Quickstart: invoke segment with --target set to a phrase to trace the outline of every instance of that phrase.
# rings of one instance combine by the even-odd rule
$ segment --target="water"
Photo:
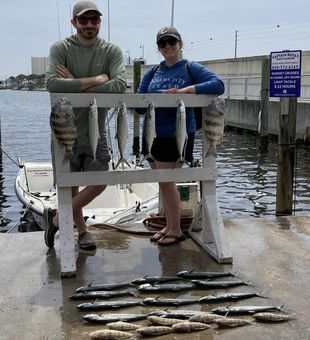
[[[259,151],[259,138],[251,135],[244,135],[231,132],[227,132],[222,143],[217,148],[218,152],[217,165],[219,174],[217,182],[217,196],[223,218],[243,218],[269,216],[275,216],[277,165],[277,143],[270,141],[267,151]],[[0,96],[2,143],[3,155],[0,164],[0,231],[8,230],[18,222],[23,211],[22,205],[16,197],[14,190],[14,182],[18,169],[16,163],[18,157],[26,161],[50,161],[50,128],[49,124],[50,108],[49,92],[16,91],[2,90]],[[296,215],[306,215],[310,213],[310,194],[309,190],[310,174],[310,149],[297,148],[297,155],[295,201],[294,207]],[[197,132],[195,148],[195,158],[200,158],[202,145],[201,134]],[[132,147],[132,138],[131,136],[126,148],[126,155],[131,157]],[[129,131],[132,131],[133,122],[132,115],[129,115]],[[111,129],[112,141],[115,133],[112,125]],[[17,227],[13,230],[17,233]]]

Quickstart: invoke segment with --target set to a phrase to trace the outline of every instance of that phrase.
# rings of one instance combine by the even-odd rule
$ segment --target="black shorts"
[[[151,149],[151,153],[157,161],[162,162],[175,162],[178,158],[178,152],[175,137],[166,137],[162,138],[155,138]],[[189,134],[185,146],[185,150],[183,150],[183,156],[185,154],[185,159],[190,163],[193,159],[193,152],[195,137],[195,132]],[[145,138],[142,138],[142,153],[145,157],[147,148],[146,146],[146,142]],[[154,162],[151,158],[146,159],[150,162]]]

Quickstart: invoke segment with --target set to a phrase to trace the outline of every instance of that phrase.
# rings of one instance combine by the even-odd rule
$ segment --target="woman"
[[[181,50],[183,46],[182,38],[176,28],[172,27],[165,27],[158,32],[156,41],[159,51],[165,59],[159,65],[151,67],[145,74],[138,89],[138,93],[156,93],[173,94],[177,93],[182,94],[190,93],[195,94],[215,94],[220,95],[224,93],[224,85],[221,79],[210,71],[205,67],[193,61],[189,63],[189,69],[195,85],[194,86],[186,67],[187,60],[182,58]],[[177,148],[174,136],[175,130],[176,112],[176,108],[158,108],[155,112],[156,138],[154,140],[151,153],[157,161],[148,160],[152,169],[171,169],[178,157]],[[166,218],[166,227],[162,230],[151,237],[151,241],[157,242],[162,246],[169,246],[185,240],[185,236],[182,232],[180,226],[181,208],[180,197],[175,182],[159,182]],[[193,150],[196,127],[193,108],[186,108],[186,124],[188,139],[186,144],[185,159],[190,163],[193,159]],[[146,154],[145,140],[143,140],[142,153]],[[137,109],[137,113],[144,114],[145,110],[141,109]],[[181,168],[183,163],[178,163],[175,168]]]

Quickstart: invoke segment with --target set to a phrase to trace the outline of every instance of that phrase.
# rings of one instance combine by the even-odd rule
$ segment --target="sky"
[[[108,40],[108,26],[110,26],[110,41],[120,46],[124,55],[130,56],[131,59],[144,57],[148,64],[158,64],[162,59],[158,52],[155,40],[158,30],[165,26],[170,26],[173,19],[173,24],[181,34],[184,44],[183,57],[190,60],[203,61],[232,58],[245,57],[263,55],[267,55],[271,52],[286,50],[310,50],[310,1],[302,0],[289,1],[271,0],[250,1],[246,0],[224,0],[220,1],[194,0],[99,0],[95,1],[103,15],[100,32],[102,38]],[[0,80],[21,74],[31,74],[31,57],[48,57],[50,46],[56,41],[67,37],[76,32],[70,21],[72,11],[76,1],[66,0],[11,0],[1,3],[1,11],[4,15],[0,19]],[[110,25],[107,24],[110,16]],[[171,9],[174,2],[174,10]]]

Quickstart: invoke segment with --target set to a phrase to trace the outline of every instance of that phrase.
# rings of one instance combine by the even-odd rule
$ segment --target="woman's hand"
[[[166,90],[162,93],[165,94],[171,94],[178,93],[178,88],[172,88],[167,90]]]
[[[196,86],[192,85],[184,88],[179,89],[177,88],[172,88],[164,91],[163,93],[166,94],[177,94],[175,93],[181,94],[196,93],[195,87]]]
[[[56,70],[58,78],[62,78],[75,79],[72,75],[67,68],[62,65],[60,65],[56,67]]]

